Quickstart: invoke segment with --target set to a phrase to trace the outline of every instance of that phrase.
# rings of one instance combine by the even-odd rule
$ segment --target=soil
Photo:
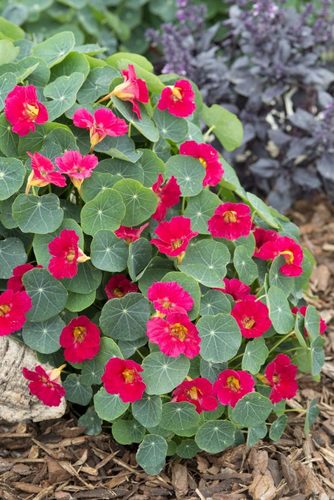
[[[317,262],[307,300],[321,311],[322,316],[329,324],[326,340],[326,360],[320,383],[314,382],[311,377],[303,376],[299,379],[301,389],[297,398],[289,404],[292,410],[304,407],[308,402],[317,397],[321,414],[307,438],[303,431],[303,415],[297,412],[290,412],[288,428],[278,443],[261,442],[250,450],[243,445],[214,456],[202,453],[192,460],[171,459],[162,473],[156,477],[149,477],[135,465],[134,452],[114,443],[106,431],[98,436],[86,436],[76,425],[75,417],[69,414],[60,420],[38,424],[22,423],[18,425],[0,424],[0,500],[32,499],[36,500],[107,499],[117,498],[138,500],[165,499],[235,500],[242,499],[268,500],[289,498],[299,500],[312,498],[321,500],[334,499],[334,286],[334,207],[320,197],[311,203],[303,201],[296,204],[290,216],[301,228],[303,242],[315,255]]]

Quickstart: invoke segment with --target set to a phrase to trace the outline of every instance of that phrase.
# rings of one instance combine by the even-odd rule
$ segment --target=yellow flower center
[[[117,297],[122,297],[124,296],[124,292],[119,288],[115,288],[114,291],[114,295]]]
[[[167,309],[171,308],[174,304],[170,302],[168,298],[162,298],[164,299],[160,299],[160,303],[163,308]]]
[[[202,394],[200,390],[195,386],[192,386],[187,392],[187,394],[190,398],[194,400],[198,400],[200,395]]]
[[[279,255],[282,255],[287,263],[289,264],[293,264],[294,260],[294,256],[293,252],[289,250],[285,250],[285,251],[280,252]]]
[[[67,253],[66,256],[66,260],[69,262],[73,262],[75,258],[75,251],[72,247]]]
[[[179,323],[176,323],[170,326],[170,332],[172,336],[177,338],[182,342],[187,338],[188,330],[185,326]]]
[[[206,168],[207,168],[207,163],[204,159],[200,157],[199,160],[203,167]]]
[[[249,317],[244,317],[241,322],[244,328],[249,329],[253,328],[254,324],[255,326],[255,321],[254,319]]]
[[[11,307],[7,304],[3,304],[1,305],[0,306],[0,317],[3,317],[11,311]]]
[[[136,374],[135,370],[131,369],[125,369],[122,373],[124,380],[126,384],[130,384],[134,382]]]
[[[183,96],[182,93],[182,89],[174,86],[173,88],[172,86],[172,96],[174,101],[177,101],[182,100]]]
[[[81,343],[85,338],[87,331],[86,327],[78,326],[73,329],[73,336],[76,342]]]
[[[235,223],[238,221],[237,214],[235,211],[227,211],[223,214],[223,218],[226,223]]]
[[[272,380],[274,383],[275,384],[279,383],[280,379],[279,375],[278,374],[274,374],[276,375],[273,375]]]
[[[227,387],[230,389],[234,392],[236,392],[240,390],[240,382],[237,378],[233,376],[229,376],[227,379]]]
[[[25,107],[25,113],[28,118],[32,121],[34,121],[37,117],[39,113],[39,109],[38,107],[31,104],[26,104]]]
[[[172,241],[171,245],[174,250],[180,248],[182,245],[183,241],[181,239],[177,239],[177,240]]]

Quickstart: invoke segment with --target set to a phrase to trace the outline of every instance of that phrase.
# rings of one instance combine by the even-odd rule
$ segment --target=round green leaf
[[[310,350],[311,357],[311,372],[313,376],[319,375],[324,364],[325,360],[325,353],[324,348],[325,340],[322,335],[311,341],[311,352]]]
[[[75,72],[68,76],[62,76],[50,83],[44,88],[44,96],[50,99],[46,104],[48,111],[50,122],[61,116],[75,104],[77,94],[85,79],[84,75],[80,72]]]
[[[233,263],[236,270],[241,281],[247,284],[252,284],[257,277],[258,273],[257,265],[249,255],[246,247],[242,245],[238,245],[234,252],[233,259]]]
[[[194,405],[190,403],[186,402],[177,403],[173,402],[169,402],[162,406],[162,417],[159,425],[165,429],[169,430],[176,434],[183,433],[180,435],[185,435],[184,432],[199,425],[200,417],[196,410]]]
[[[26,322],[23,328],[22,333],[23,340],[31,349],[44,354],[50,354],[60,350],[60,345],[59,341],[60,335],[65,325],[64,321],[58,316],[57,316],[46,321],[36,323]]]
[[[186,138],[188,131],[188,125],[186,119],[176,117],[172,115],[167,111],[161,111],[156,109],[154,113],[153,118],[156,124],[160,131],[160,135],[165,139],[168,139],[178,144],[182,143]]]
[[[153,396],[144,394],[141,400],[137,401],[132,404],[132,413],[135,419],[146,428],[155,427],[159,424],[161,419],[162,413],[162,402],[160,396]]]
[[[128,263],[127,264],[129,274],[131,279],[135,282],[139,275],[146,267],[149,263],[151,259],[152,253],[152,246],[147,239],[141,238],[136,241],[130,244],[129,247]]]
[[[94,171],[90,178],[85,179],[83,183],[81,188],[80,195],[84,202],[86,203],[92,200],[100,193],[108,189],[112,188],[119,179],[118,177],[109,173]]]
[[[225,244],[210,239],[204,239],[192,245],[187,249],[186,254],[180,266],[180,270],[194,278],[202,284],[209,287],[223,287],[223,279],[226,274],[226,267],[230,260],[230,254]]]
[[[279,256],[274,259],[270,267],[269,274],[269,283],[271,287],[275,286],[282,289],[286,296],[293,290],[295,283],[295,278],[283,275],[280,271],[280,267],[285,263],[283,256]]]
[[[115,107],[127,121],[133,125],[142,135],[152,142],[157,142],[159,138],[159,132],[153,121],[148,115],[143,106],[139,104],[141,113],[141,118],[140,120],[132,110],[132,105],[128,102],[122,101],[116,97],[112,97],[112,101]]]
[[[204,316],[198,321],[197,326],[201,340],[201,356],[205,360],[217,363],[228,361],[236,355],[241,344],[242,337],[238,326],[234,318],[227,314],[222,314],[222,313],[215,316]]]
[[[232,423],[228,421],[224,420],[212,420],[204,423],[198,430],[195,437],[195,441],[199,448],[210,453],[218,453],[233,445],[234,443],[235,429]]]
[[[104,153],[109,156],[134,163],[135,163],[140,159],[141,155],[140,151],[135,149],[135,144],[133,140],[127,136],[121,136],[117,137],[106,137],[103,141],[96,145],[95,151]]]
[[[294,326],[294,316],[291,311],[289,303],[286,297],[286,293],[282,289],[275,286],[271,286],[268,291],[267,296],[268,300],[269,316],[272,322],[274,329],[280,334],[284,334],[288,333],[292,331]]]
[[[86,413],[81,416],[78,420],[78,425],[79,427],[83,427],[85,430],[85,434],[90,435],[97,435],[101,433],[102,431],[102,421],[98,416],[94,409],[94,407],[89,407]]]
[[[173,270],[174,266],[171,261],[158,256],[153,258],[144,271],[139,281],[139,287],[142,293],[146,296],[148,288],[151,284],[161,280],[168,272]],[[198,288],[199,296],[200,299],[200,292],[197,282],[196,284]],[[189,277],[183,275],[187,278]]]
[[[64,286],[57,280],[45,269],[36,268],[25,273],[22,279],[26,291],[32,300],[32,308],[27,315],[28,320],[34,322],[40,322],[45,321],[57,315],[64,309],[67,299],[68,294]]]
[[[149,302],[140,293],[129,293],[123,297],[110,300],[103,307],[100,318],[100,325],[104,334],[115,339],[126,340],[130,341],[145,336],[146,332],[146,324],[151,314]]]
[[[0,117],[0,150],[5,156],[9,157],[13,157],[17,156],[18,144],[19,140],[18,135],[13,133],[11,126],[7,121],[3,113]]]
[[[244,427],[255,427],[262,423],[266,421],[273,408],[271,401],[267,398],[256,392],[252,392],[247,394],[237,402],[236,406],[232,409],[232,417],[235,422]]]
[[[182,195],[185,196],[190,197],[198,195],[203,190],[203,180],[205,176],[205,169],[197,159],[184,155],[175,155],[170,157],[166,164],[166,176],[169,178],[173,176],[176,178],[181,190]]]
[[[246,370],[255,375],[258,374],[262,366],[265,362],[268,356],[269,352],[263,337],[261,337],[247,342],[245,351],[242,360],[242,370]]]
[[[118,395],[114,395],[107,393],[103,387],[94,395],[94,407],[97,414],[101,419],[106,421],[111,422],[116,419],[124,413],[128,409],[129,405],[128,403],[123,403],[120,399]]]
[[[309,305],[306,310],[305,321],[305,329],[307,330],[308,334],[312,340],[316,339],[320,334],[320,325],[321,319],[320,315],[314,306]]]
[[[144,470],[147,474],[154,475],[158,474],[163,468],[165,464],[165,458],[166,460],[168,446],[166,440],[161,436],[153,434],[150,434],[145,436],[142,442],[139,446],[136,454],[136,458],[137,462]]]
[[[81,379],[83,384],[88,385],[101,384],[101,378],[104,372],[105,365],[111,358],[116,357],[123,358],[122,354],[119,348],[115,342],[111,338],[102,337],[100,347],[99,353],[91,360],[84,361],[82,364]]]
[[[112,425],[112,434],[117,443],[124,445],[129,445],[133,443],[140,443],[145,435],[145,428],[138,423],[134,420],[127,420],[117,419]]]
[[[200,359],[200,376],[209,379],[212,383],[215,382],[218,376],[223,370],[227,368],[227,363],[214,363],[210,361],[207,361],[203,359]]]
[[[66,399],[71,402],[79,405],[86,406],[90,401],[93,395],[91,387],[86,386],[82,384],[81,380],[79,375],[75,374],[68,375],[63,384],[64,388],[66,392]]]
[[[4,101],[10,91],[15,87],[16,83],[16,77],[14,73],[8,72],[0,76],[0,111],[2,111],[4,107]]]
[[[101,271],[97,269],[88,261],[78,264],[78,272],[73,278],[69,279],[67,278],[62,280],[63,283],[68,290],[75,293],[80,293],[84,292],[85,295],[90,293],[96,290],[99,286],[101,282],[102,276]]]
[[[159,352],[153,352],[145,358],[142,365],[144,369],[143,375],[143,379],[146,385],[146,392],[150,395],[158,395],[167,393],[171,391],[184,380],[188,373],[190,366],[190,362],[187,358],[183,357],[174,358],[168,357]]]
[[[143,184],[147,187],[151,187],[156,181],[159,174],[164,172],[165,168],[164,163],[157,155],[155,152],[149,149],[141,149],[142,155],[140,162],[142,166],[144,177]]]
[[[202,115],[205,122],[209,127],[214,127],[213,132],[226,150],[228,151],[232,151],[237,148],[242,144],[243,136],[243,128],[241,123],[237,116],[233,113],[219,105],[215,104],[209,107],[203,105]]]
[[[21,187],[23,183],[25,176],[25,169],[21,161],[14,158],[8,158],[0,157],[0,201],[7,199],[18,191]]]
[[[92,69],[83,85],[80,90],[77,97],[79,104],[90,105],[94,102],[100,97],[106,95],[109,91],[110,83],[115,77],[119,76],[119,72],[115,69],[109,66],[101,68],[96,68]]]
[[[53,232],[61,225],[64,215],[63,209],[60,207],[59,198],[53,193],[40,196],[20,194],[13,203],[13,217],[22,232],[28,232],[40,234],[44,234]]]
[[[288,420],[288,416],[286,415],[281,415],[273,422],[270,428],[269,437],[274,441],[278,441],[281,437],[285,429]]]
[[[118,238],[110,231],[98,231],[94,236],[91,245],[91,260],[94,266],[104,271],[113,272],[119,272],[126,269],[129,252],[129,247],[124,240]]]
[[[92,200],[85,204],[81,212],[81,222],[82,228],[85,233],[94,236],[99,230],[109,230],[109,231],[117,229],[120,225],[125,213],[125,207],[123,203],[122,198],[118,192],[113,189],[106,189],[99,194]]]
[[[27,257],[23,243],[20,239],[16,238],[9,237],[0,241],[0,279],[7,279],[11,277],[13,269],[17,266],[26,263]]]
[[[255,427],[251,427],[248,429],[247,440],[247,446],[250,447],[254,446],[258,441],[266,436],[267,432],[267,425],[264,423],[262,423]]]
[[[32,54],[46,62],[49,67],[51,67],[60,62],[64,59],[70,51],[74,48],[75,44],[75,39],[73,33],[69,31],[64,31],[50,37],[44,41],[34,46],[32,50]]]
[[[192,439],[185,439],[181,441],[181,442],[176,448],[175,453],[180,457],[185,459],[189,459],[194,457],[195,456],[201,451],[194,440]]]
[[[131,227],[141,224],[150,218],[155,211],[158,203],[158,198],[151,189],[145,187],[138,181],[131,179],[123,179],[116,183],[113,189],[119,193],[125,206],[125,214],[121,221],[123,225]]]
[[[144,173],[140,163],[138,162],[135,163],[116,158],[111,160],[109,159],[103,160],[99,163],[98,167],[98,172],[102,172],[112,174],[114,178],[118,181],[124,178],[128,178],[136,180],[143,184],[144,178]]]
[[[76,293],[74,292],[69,292],[68,297],[66,304],[66,309],[72,312],[80,312],[87,308],[95,302],[96,296],[96,290],[94,290],[87,294]]]
[[[217,195],[207,189],[203,189],[197,196],[191,197],[188,201],[185,212],[184,211],[184,216],[189,217],[191,220],[192,229],[202,234],[210,234],[208,230],[208,221],[212,216],[215,210],[221,203],[221,201]]]
[[[221,313],[229,313],[231,310],[231,303],[226,294],[221,292],[217,290],[209,290],[206,294],[202,296],[201,302],[200,313],[201,316],[214,315]]]

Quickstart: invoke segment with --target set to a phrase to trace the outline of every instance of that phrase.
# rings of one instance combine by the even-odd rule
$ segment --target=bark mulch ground
[[[85,436],[70,414],[58,421],[38,424],[0,425],[0,500],[32,499],[36,500],[107,499],[117,498],[138,500],[165,499],[235,500],[242,499],[268,500],[289,498],[300,500],[313,498],[322,500],[334,498],[334,309],[334,208],[321,199],[310,202],[299,202],[290,216],[301,228],[304,243],[316,256],[317,266],[314,272],[308,301],[318,308],[329,325],[326,349],[326,360],[321,383],[316,383],[309,377],[301,377],[300,382],[300,395],[290,404],[291,409],[301,407],[314,398],[319,400],[320,416],[310,435],[306,438],[303,432],[303,416],[299,413],[290,412],[288,428],[279,443],[261,442],[250,451],[243,445],[214,456],[203,454],[192,460],[170,460],[164,472],[156,477],[150,477],[136,467],[134,453],[113,443],[107,432],[97,437]]]

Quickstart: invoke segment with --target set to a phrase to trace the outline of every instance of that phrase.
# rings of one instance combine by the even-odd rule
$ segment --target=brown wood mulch
[[[300,394],[291,404],[291,409],[301,407],[314,398],[318,398],[321,414],[310,436],[306,437],[303,432],[303,416],[299,413],[290,412],[289,426],[278,443],[262,442],[250,450],[243,445],[214,456],[202,454],[191,460],[171,459],[165,470],[157,477],[149,477],[135,465],[134,452],[114,444],[107,432],[99,436],[85,436],[80,428],[76,427],[75,419],[69,415],[58,421],[38,424],[22,423],[18,425],[0,424],[0,500],[28,500],[111,499],[115,498],[139,500],[179,499],[222,500],[252,499],[259,500],[284,499],[334,499],[334,287],[334,208],[321,199],[298,203],[290,215],[301,228],[304,242],[316,256],[317,266],[312,277],[312,285],[308,300],[320,310],[323,316],[330,324],[327,336],[326,357],[321,383],[315,383],[309,376],[300,378]]]

